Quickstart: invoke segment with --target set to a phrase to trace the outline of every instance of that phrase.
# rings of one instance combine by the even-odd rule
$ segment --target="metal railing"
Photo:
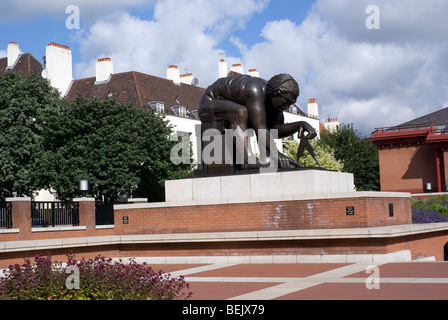
[[[6,202],[0,201],[0,229],[11,229],[12,227],[12,203],[10,202]]]
[[[31,221],[32,227],[76,226],[80,225],[79,224],[79,202],[31,202]]]
[[[379,128],[375,128],[374,134],[377,133],[399,132],[414,130],[419,130],[424,129],[431,130],[435,129],[432,123],[425,123],[423,124],[419,124],[405,125],[390,127]]]
[[[96,225],[113,225],[114,223],[114,205],[117,204],[127,204],[127,202],[121,202],[118,201],[114,202],[96,202],[95,205],[95,217]]]

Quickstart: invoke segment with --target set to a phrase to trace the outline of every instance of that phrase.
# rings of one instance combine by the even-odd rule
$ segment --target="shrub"
[[[120,259],[117,263],[109,258],[99,256],[94,259],[84,259],[77,261],[71,252],[65,264],[57,261],[51,262],[51,256],[36,256],[34,266],[29,259],[25,259],[24,263],[11,265],[0,279],[0,299],[5,300],[158,300],[187,299],[191,297],[192,293],[185,293],[189,286],[182,277],[172,277],[161,270],[156,272],[144,263],[139,265],[134,259],[129,259],[129,263],[125,263]],[[65,272],[74,269],[79,270],[79,288],[69,289],[67,283],[71,273]],[[71,266],[76,266],[77,269],[72,267],[67,270]]]
[[[412,210],[412,215],[413,223],[421,223],[444,222],[448,222],[448,196],[441,196],[436,198],[431,198],[425,201],[421,200],[411,199]]]
[[[413,207],[412,210],[412,219],[413,223],[427,223],[444,222],[448,222],[448,217],[444,215],[438,213],[430,209],[421,209]]]

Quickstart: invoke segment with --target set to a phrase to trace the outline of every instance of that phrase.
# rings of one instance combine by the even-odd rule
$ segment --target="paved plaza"
[[[366,263],[276,264],[225,264],[191,265],[170,264],[162,265],[151,265],[155,269],[160,269],[174,276],[183,275],[188,283],[193,294],[192,300],[342,300],[448,300],[448,262],[406,262],[404,263],[387,263],[376,265]]]

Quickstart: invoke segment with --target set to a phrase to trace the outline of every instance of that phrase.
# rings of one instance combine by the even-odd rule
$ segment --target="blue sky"
[[[59,13],[51,12],[47,13],[43,12],[36,15],[31,14],[20,18],[8,20],[4,19],[0,20],[0,27],[3,31],[0,34],[0,50],[6,50],[7,44],[11,41],[18,42],[22,51],[27,53],[31,53],[42,62],[42,58],[45,54],[45,47],[48,43],[53,42],[67,45],[71,48],[73,57],[73,63],[75,64],[82,60],[79,50],[79,45],[74,39],[79,31],[66,29],[66,19],[71,15],[60,9]],[[261,12],[254,13],[250,20],[245,24],[244,28],[238,29],[231,33],[242,40],[246,45],[250,46],[260,41],[260,32],[268,21],[282,20],[287,19],[299,23],[305,19],[310,8],[314,4],[315,0],[274,0],[269,2],[266,8]],[[124,10],[137,17],[144,19],[152,19],[154,13],[152,5],[139,4],[135,6],[125,6]],[[220,43],[220,46],[226,54],[234,56],[238,55],[238,50],[227,38]],[[96,22],[90,17],[85,18],[81,8],[80,13],[80,24],[81,30],[87,29]],[[76,5],[77,0],[73,0],[69,2]]]
[[[31,53],[40,61],[45,54],[45,48],[51,41],[71,47],[73,57],[73,74],[76,79],[94,76],[96,59],[106,57],[112,58],[115,73],[134,70],[162,77],[166,77],[166,68],[171,64],[178,65],[181,71],[187,70],[199,79],[199,85],[205,87],[218,78],[219,53],[224,52],[229,68],[234,63],[242,63],[245,72],[252,67],[258,69],[260,76],[267,79],[278,73],[290,73],[299,83],[301,94],[297,103],[305,110],[308,98],[317,98],[321,122],[327,117],[337,117],[342,122],[351,123],[366,136],[375,128],[396,125],[448,106],[448,44],[446,40],[448,35],[448,1],[432,0],[288,0],[41,0],[1,0],[0,5],[0,57],[5,55],[8,42],[14,41],[18,43],[22,52]],[[70,4],[80,8],[80,30],[66,29],[66,8]],[[378,8],[380,28],[371,30],[365,26],[369,16],[365,9],[372,4]]]

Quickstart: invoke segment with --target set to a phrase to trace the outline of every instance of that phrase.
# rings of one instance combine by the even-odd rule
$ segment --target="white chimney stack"
[[[339,124],[338,118],[327,118],[326,121],[325,126],[328,131],[333,132],[337,131]]]
[[[180,75],[180,81],[181,83],[191,85],[194,78],[192,74],[193,73],[188,73]]]
[[[19,56],[20,52],[18,44],[15,42],[11,42],[8,44],[7,51],[7,68],[12,68],[15,64]]]
[[[221,59],[219,63],[219,78],[222,78],[227,77],[227,64],[224,59]]]
[[[231,70],[232,71],[236,73],[243,74],[244,74],[242,65],[240,64],[233,64]]]
[[[63,97],[66,94],[68,89],[70,86],[73,79],[72,74],[72,55],[69,47],[51,42],[46,48],[46,69],[48,74],[47,78],[50,82],[51,86],[59,90],[59,91]]]
[[[113,64],[111,60],[112,59],[105,57],[107,58],[101,58],[97,60],[96,67],[96,82],[107,82],[110,78],[110,77],[113,73]]]
[[[177,66],[171,64],[167,70],[167,79],[173,81],[174,84],[180,84],[180,72]]]
[[[308,109],[307,107],[308,115],[314,117],[318,119],[319,117],[318,110],[318,106],[315,98],[311,99],[309,99],[308,104]]]
[[[248,71],[248,75],[252,76],[253,77],[259,77],[259,73],[257,69],[249,69]]]

